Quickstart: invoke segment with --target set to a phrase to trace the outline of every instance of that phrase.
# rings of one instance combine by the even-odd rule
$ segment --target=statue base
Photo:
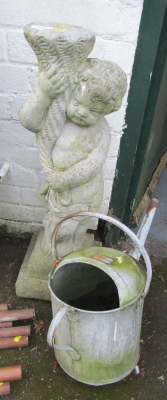
[[[15,287],[16,291],[16,295],[19,297],[32,298],[46,300],[51,301],[50,292],[48,288],[48,275],[50,271],[54,265],[54,260],[52,255],[48,255],[46,252],[42,251],[41,244],[42,239],[43,235],[43,228],[39,232],[37,236],[35,233],[32,237],[31,241],[24,259],[17,279]],[[85,248],[95,245],[94,238],[93,234],[86,234],[86,239],[84,245]],[[98,246],[102,245],[98,241]]]

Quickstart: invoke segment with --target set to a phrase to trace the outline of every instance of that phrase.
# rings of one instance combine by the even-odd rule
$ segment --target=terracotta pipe
[[[30,326],[16,326],[18,327],[14,327],[4,328],[0,329],[0,338],[4,338],[17,336],[27,336],[25,335],[29,336],[31,333],[31,331]]]
[[[10,383],[8,382],[0,382],[0,396],[5,395],[11,394],[10,393]]]
[[[0,382],[11,381],[17,380],[21,380],[22,378],[22,369],[21,365],[14,365],[16,366],[12,366],[4,367],[0,368]]]
[[[3,328],[12,327],[13,323],[9,321],[7,322],[0,322],[0,328]]]
[[[28,336],[16,336],[14,337],[4,338],[0,338],[0,349],[11,348],[15,347],[19,347],[28,346]]]
[[[0,311],[7,311],[8,309],[8,305],[6,304],[0,304]]]
[[[34,317],[35,315],[35,309],[33,308],[31,309],[22,309],[18,310],[4,311],[0,312],[0,322],[9,321],[13,321],[26,319],[30,319]]]

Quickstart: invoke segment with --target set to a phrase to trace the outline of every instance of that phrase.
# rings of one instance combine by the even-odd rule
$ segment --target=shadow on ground
[[[29,339],[29,346],[21,348],[9,349],[0,350],[0,365],[5,366],[21,364],[23,371],[23,380],[11,382],[11,393],[9,396],[10,400],[125,400],[166,400],[166,349],[166,298],[167,290],[166,286],[167,264],[167,259],[160,259],[152,258],[153,270],[153,276],[151,288],[145,302],[141,338],[141,355],[139,363],[141,373],[137,375],[133,372],[125,379],[115,384],[97,387],[90,386],[77,382],[71,378],[57,365],[53,350],[47,346],[46,339],[47,331],[52,317],[51,312],[51,306],[50,302],[45,301],[17,298],[15,294],[15,284],[19,270],[29,243],[28,240],[13,238],[0,238],[0,269],[1,273],[0,288],[0,303],[8,303],[11,309],[19,309],[28,307],[35,307],[36,313],[36,318],[31,322],[32,334]],[[38,320],[42,320],[44,324],[43,328],[36,334],[34,333]],[[25,321],[19,324],[27,324],[31,321]],[[2,395],[2,399],[8,397]]]

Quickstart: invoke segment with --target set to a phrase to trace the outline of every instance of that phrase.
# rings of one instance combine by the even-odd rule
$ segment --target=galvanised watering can
[[[149,256],[137,237],[131,230],[114,218],[97,213],[81,212],[66,217],[56,226],[56,232],[63,221],[76,215],[80,215],[100,218],[115,225],[128,234],[142,254],[146,265],[146,271],[135,259],[124,253],[114,249],[102,247],[93,247],[76,251],[64,257],[52,271],[49,276],[49,287],[51,295],[53,314],[53,319],[49,328],[47,339],[49,345],[53,346],[57,360],[65,372],[78,381],[92,385],[102,385],[116,382],[122,379],[132,372],[138,362],[140,353],[140,338],[143,304],[150,285],[152,272]]]

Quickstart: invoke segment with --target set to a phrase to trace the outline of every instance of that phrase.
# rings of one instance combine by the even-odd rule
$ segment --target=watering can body
[[[129,374],[137,364],[139,358],[140,344],[140,337],[142,313],[144,300],[142,296],[146,280],[146,275],[142,267],[127,255],[116,250],[105,248],[98,248],[94,247],[77,251],[65,257],[53,271],[50,275],[49,287],[51,292],[53,314],[56,324],[56,317],[61,310],[63,314],[57,328],[54,332],[53,338],[54,342],[56,358],[63,369],[76,380],[92,385],[102,385],[116,382]],[[108,288],[109,280],[116,285],[118,291],[119,303],[119,307],[107,310],[101,310],[107,307],[103,300],[108,298],[104,295]],[[95,299],[90,298],[91,295],[96,297],[96,292],[93,288],[100,287],[104,287],[104,293],[100,292],[100,296],[96,300],[100,298],[102,303],[95,304]],[[85,303],[87,295],[89,296],[87,304]],[[67,349],[63,350],[64,345]]]
[[[47,339],[49,345],[54,347],[55,355],[62,369],[75,379],[84,383],[97,386],[116,382],[124,378],[134,369],[138,362],[140,354],[140,340],[141,324],[144,298],[148,291],[151,279],[151,265],[147,253],[136,236],[124,225],[110,217],[105,216],[105,220],[114,223],[122,228],[134,241],[142,253],[146,266],[146,270],[135,260],[126,254],[114,249],[102,247],[95,247],[79,250],[64,257],[49,274],[49,287],[51,295],[53,314],[53,319],[49,328]],[[103,217],[103,215],[83,212],[83,215]]]

